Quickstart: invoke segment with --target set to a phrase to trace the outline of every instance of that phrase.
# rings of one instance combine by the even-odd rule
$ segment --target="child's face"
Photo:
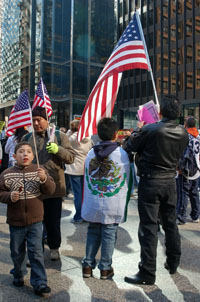
[[[17,150],[16,154],[13,154],[14,159],[16,160],[18,165],[21,166],[29,166],[31,164],[34,157],[34,155],[31,147],[27,145],[23,145]]]

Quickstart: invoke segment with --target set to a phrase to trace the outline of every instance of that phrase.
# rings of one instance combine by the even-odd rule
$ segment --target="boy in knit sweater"
[[[97,125],[98,136],[102,141],[90,150],[86,158],[85,164],[84,187],[84,192],[82,208],[82,218],[89,222],[86,247],[86,255],[82,262],[83,270],[83,277],[88,278],[92,276],[92,271],[96,265],[95,257],[101,244],[101,257],[98,266],[100,270],[100,278],[104,280],[114,276],[114,271],[112,267],[112,257],[116,241],[118,225],[121,222],[125,221],[125,217],[127,196],[130,170],[130,163],[127,153],[117,144],[117,124],[115,120],[111,118],[103,118]]]
[[[27,142],[21,142],[16,145],[13,157],[16,159],[16,166],[6,169],[0,176],[0,202],[7,204],[7,223],[9,224],[10,234],[10,242],[11,256],[14,266],[13,273],[14,277],[13,284],[18,287],[23,286],[24,284],[24,276],[23,265],[26,252],[26,243],[27,245],[28,256],[31,267],[31,273],[30,282],[34,289],[35,294],[42,295],[50,292],[52,290],[47,285],[47,279],[44,264],[42,241],[42,235],[43,229],[42,224],[44,211],[43,208],[42,194],[53,194],[55,190],[55,185],[54,181],[46,172],[43,167],[38,168],[37,164],[31,164],[34,157],[31,145]]]

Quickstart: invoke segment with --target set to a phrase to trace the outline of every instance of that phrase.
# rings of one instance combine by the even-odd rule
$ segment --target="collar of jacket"
[[[165,123],[169,122],[175,124],[177,124],[176,118],[175,120],[171,120],[171,119],[163,117],[161,120],[161,122]]]
[[[22,170],[29,168],[32,164],[32,163],[28,166],[22,167],[24,166],[18,166],[17,162],[15,165],[15,166],[17,169]]]

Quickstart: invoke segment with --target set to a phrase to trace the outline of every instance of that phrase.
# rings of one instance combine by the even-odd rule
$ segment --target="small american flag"
[[[28,90],[25,90],[19,97],[16,102],[12,109],[9,117],[8,124],[7,128],[6,135],[9,136],[13,135],[16,129],[19,128],[32,125],[32,120],[31,109],[29,103],[29,101]]]
[[[80,123],[78,135],[78,139],[79,143],[84,137],[90,136],[97,133],[96,127],[99,120],[104,117],[111,117],[113,111],[114,105],[121,80],[122,72],[126,70],[139,68],[148,70],[150,68],[145,51],[144,44],[141,37],[140,30],[138,23],[137,14],[135,13],[133,18],[123,33],[101,73],[89,97],[84,109]]]
[[[46,108],[48,116],[49,118],[52,114],[52,108],[49,96],[45,85],[41,79],[38,85],[37,89],[33,103],[32,108],[32,110],[37,106],[41,107]]]

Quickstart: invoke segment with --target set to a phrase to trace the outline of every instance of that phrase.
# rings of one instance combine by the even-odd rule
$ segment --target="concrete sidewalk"
[[[172,276],[164,269],[163,265],[165,261],[164,244],[164,235],[161,229],[159,235],[157,265],[157,277],[155,286],[134,286],[124,282],[124,276],[133,274],[138,271],[137,267],[140,256],[140,248],[137,236],[138,222],[137,203],[136,199],[131,199],[129,207],[128,219],[126,223],[120,225],[118,233],[118,238],[113,260],[113,265],[115,272],[113,279],[104,281],[99,279],[99,269],[94,269],[94,278],[83,279],[81,271],[81,261],[85,252],[85,244],[87,228],[87,222],[79,225],[70,223],[74,211],[73,200],[69,198],[63,202],[62,225],[62,236],[61,257],[60,261],[53,262],[49,260],[49,251],[47,246],[45,249],[45,264],[48,277],[48,284],[52,290],[51,294],[43,298],[35,296],[29,282],[30,270],[25,279],[25,286],[21,288],[17,288],[12,285],[12,275],[8,274],[12,267],[12,263],[10,258],[8,225],[6,223],[6,206],[0,203],[0,302],[8,302],[46,301],[57,302],[57,301],[70,302],[108,302],[112,301],[119,302],[145,302],[149,301],[160,302],[200,302],[200,238],[200,224],[189,223],[179,227],[182,238],[182,257],[180,267],[177,274]]]

